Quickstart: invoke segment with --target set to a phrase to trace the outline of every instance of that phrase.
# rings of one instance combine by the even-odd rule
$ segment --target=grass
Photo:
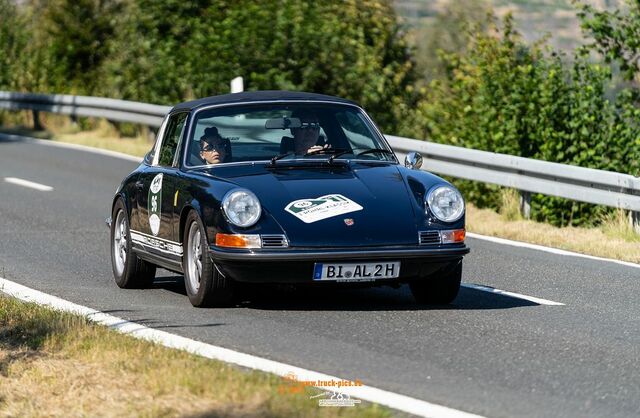
[[[143,135],[132,138],[125,138],[110,134],[109,133],[111,127],[101,127],[88,131],[63,133],[55,135],[52,139],[57,141],[83,145],[120,152],[141,157],[145,155],[152,147],[152,142]]]
[[[501,204],[499,212],[503,219],[507,221],[519,221],[524,219],[520,211],[520,196],[517,190],[511,189],[503,189],[501,196]]]
[[[640,263],[640,236],[631,226],[625,211],[620,210],[603,219],[602,224],[596,228],[556,227],[546,224],[523,219],[519,211],[519,196],[515,190],[504,190],[502,198],[502,207],[500,213],[487,209],[479,209],[469,203],[467,210],[467,229],[471,232],[563,249],[590,255],[627,261],[636,263]]]
[[[0,117],[0,122],[3,126],[0,132],[19,135],[30,136],[37,138],[88,146],[120,152],[140,157],[144,156],[152,147],[154,139],[147,128],[129,128],[130,135],[121,135],[115,126],[103,119],[81,119],[82,128],[77,124],[73,124],[68,117],[54,114],[40,114],[42,124],[47,128],[43,130],[35,130],[28,127],[31,123],[25,113],[19,114],[4,114],[0,116],[5,116],[4,121]]]
[[[71,416],[138,417],[299,417],[388,417],[393,415],[389,409],[373,404],[361,404],[351,408],[323,408],[318,406],[318,400],[308,398],[322,391],[310,387],[302,394],[280,389],[287,386],[284,379],[265,373],[245,370],[217,361],[207,359],[120,334],[105,327],[93,324],[82,317],[58,311],[0,296],[0,417],[67,417]]]

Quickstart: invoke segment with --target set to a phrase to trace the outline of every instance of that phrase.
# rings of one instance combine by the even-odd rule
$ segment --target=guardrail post
[[[530,219],[531,215],[531,193],[527,191],[522,191],[521,189],[520,194],[520,211],[524,218],[526,219]]]
[[[35,131],[43,130],[43,127],[40,121],[39,116],[39,111],[37,110],[32,110],[33,127]]]
[[[629,220],[632,227],[635,231],[636,233],[640,234],[640,212],[633,211],[629,211]]]
[[[155,143],[156,139],[157,139],[158,129],[154,127],[150,126],[147,126],[146,133],[147,138],[150,143]]]

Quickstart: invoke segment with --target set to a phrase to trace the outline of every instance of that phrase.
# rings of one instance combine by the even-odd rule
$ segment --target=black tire
[[[196,212],[192,211],[188,214],[185,224],[183,240],[183,266],[186,292],[192,305],[196,307],[220,307],[232,305],[234,292],[233,281],[229,278],[224,277],[216,268],[208,253],[208,244],[203,224]]]
[[[412,294],[418,303],[427,304],[450,304],[456,297],[460,288],[462,273],[462,260],[452,268],[434,275],[426,277],[420,280],[409,283]]]
[[[121,288],[143,288],[148,287],[152,284],[155,277],[156,270],[156,266],[139,258],[132,250],[128,215],[122,200],[118,199],[113,209],[111,226],[110,243],[112,268],[116,284]]]

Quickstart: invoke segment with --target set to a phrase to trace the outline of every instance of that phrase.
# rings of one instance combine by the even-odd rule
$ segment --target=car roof
[[[192,110],[197,108],[211,105],[232,104],[239,104],[247,102],[295,101],[334,102],[354,105],[358,105],[353,101],[333,96],[314,93],[273,90],[274,91],[253,91],[213,96],[181,103],[175,106],[171,111],[182,110]]]

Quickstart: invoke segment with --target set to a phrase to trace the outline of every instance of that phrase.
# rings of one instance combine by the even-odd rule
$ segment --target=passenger
[[[205,129],[204,134],[200,139],[200,156],[206,164],[217,164],[223,162],[229,162],[231,158],[230,140],[222,137],[219,133],[217,127],[210,127]]]

